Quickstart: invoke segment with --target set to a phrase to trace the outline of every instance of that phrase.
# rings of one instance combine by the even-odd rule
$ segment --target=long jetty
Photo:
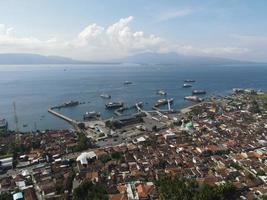
[[[141,108],[138,104],[137,102],[135,105],[138,111],[138,112],[142,112],[146,114],[146,116],[150,117],[151,118],[152,117],[151,114]]]
[[[51,108],[50,109],[49,107],[48,112],[66,121],[72,125],[76,130],[80,132],[81,131],[78,125],[79,123],[79,122],[64,115],[58,112],[57,112]]]

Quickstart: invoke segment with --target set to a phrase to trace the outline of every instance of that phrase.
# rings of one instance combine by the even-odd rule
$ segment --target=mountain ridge
[[[132,62],[142,64],[150,63],[151,64],[231,64],[250,63],[255,63],[251,61],[244,61],[226,58],[217,57],[199,56],[193,56],[178,54],[174,52],[166,53],[152,53],[148,52],[146,53],[136,54],[123,59],[116,60],[119,62]]]
[[[217,57],[193,56],[178,54],[174,52],[166,53],[154,53],[148,52],[146,53],[141,53],[129,56],[124,58],[102,61],[85,61],[77,60],[61,56],[47,56],[39,54],[23,53],[4,53],[0,54],[0,65],[14,65],[35,64],[114,64],[125,63],[148,64],[229,64],[252,63],[257,63],[250,61],[243,61],[232,59]]]

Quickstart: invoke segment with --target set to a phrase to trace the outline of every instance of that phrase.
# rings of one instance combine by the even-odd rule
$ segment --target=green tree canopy
[[[13,198],[11,194],[7,192],[3,192],[5,193],[0,193],[0,200],[13,200]]]
[[[106,190],[104,186],[99,184],[94,184],[91,182],[87,180],[85,180],[81,185],[74,190],[73,196],[73,200],[108,200],[108,196]]]
[[[156,184],[158,189],[159,196],[161,200],[215,200],[213,199],[220,200],[232,200],[237,199],[237,193],[236,189],[232,184],[228,183],[216,186],[210,186],[206,184],[202,185],[198,184],[195,179],[190,179],[190,180],[178,177],[163,176],[158,180]]]

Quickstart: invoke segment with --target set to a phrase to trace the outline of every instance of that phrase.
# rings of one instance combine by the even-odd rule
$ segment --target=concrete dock
[[[79,132],[81,132],[81,131],[78,125],[79,125],[79,122],[64,115],[56,111],[51,108],[50,109],[49,107],[48,112],[66,121],[71,124],[74,128],[75,129]]]

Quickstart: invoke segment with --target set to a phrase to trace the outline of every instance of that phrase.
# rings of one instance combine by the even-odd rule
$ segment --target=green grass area
[[[3,159],[9,157],[13,157],[13,153],[8,153],[0,155],[0,159]]]
[[[267,102],[267,93],[263,93],[265,94],[259,94],[258,97],[263,100],[266,100]]]
[[[258,97],[261,102],[262,100],[263,105],[263,109],[267,109],[267,93],[263,93],[265,94],[259,94]]]

